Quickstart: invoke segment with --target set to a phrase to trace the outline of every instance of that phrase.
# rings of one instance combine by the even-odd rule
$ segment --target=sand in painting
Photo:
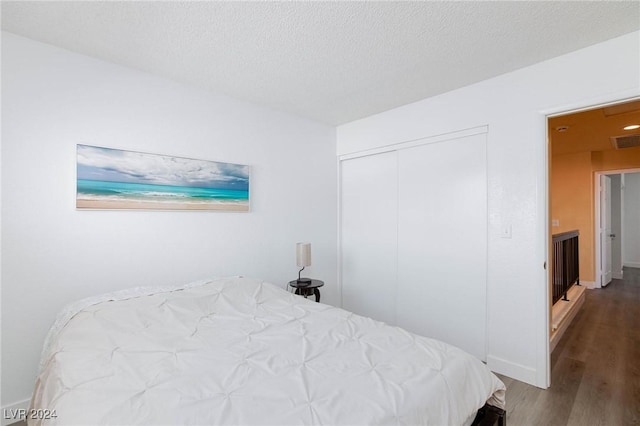
[[[249,207],[247,204],[235,203],[178,203],[162,202],[144,201],[122,200],[99,200],[77,199],[76,203],[76,207],[82,209],[120,209],[124,210],[133,209],[166,210],[209,210],[232,211],[249,211]]]

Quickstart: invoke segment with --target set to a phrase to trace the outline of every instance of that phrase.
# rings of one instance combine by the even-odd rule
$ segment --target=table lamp
[[[310,284],[312,280],[308,278],[301,278],[300,275],[302,271],[306,267],[311,265],[311,243],[296,243],[296,256],[297,266],[301,267],[297,281],[297,285],[306,285]]]

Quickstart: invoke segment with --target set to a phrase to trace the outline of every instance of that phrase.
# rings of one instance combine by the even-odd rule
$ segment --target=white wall
[[[131,286],[182,283],[206,277],[242,274],[284,285],[296,276],[295,242],[311,241],[314,261],[307,275],[326,280],[322,292],[323,303],[338,304],[336,246],[337,172],[334,128],[192,88],[5,33],[2,39],[2,320],[2,407],[6,407],[30,397],[43,339],[58,310],[71,300]],[[75,209],[75,156],[78,143],[251,165],[251,213],[205,212],[79,211]]]
[[[640,173],[628,173],[624,175],[623,206],[623,266],[640,268]]]
[[[488,264],[488,364],[493,370],[542,387],[547,385],[547,357],[548,349],[546,275],[543,265],[546,259],[548,223],[546,168],[546,114],[623,98],[640,95],[640,32],[631,34],[476,84],[340,126],[337,131],[337,151],[340,155],[488,124],[488,201],[489,209]],[[501,238],[501,230],[510,225],[512,230],[512,238]]]

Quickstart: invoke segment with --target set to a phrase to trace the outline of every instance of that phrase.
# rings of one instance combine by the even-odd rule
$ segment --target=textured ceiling
[[[555,2],[526,1],[498,2],[174,2],[147,1],[114,2],[2,1],[2,30],[230,96],[334,125],[347,122],[454,89],[640,29],[640,2],[579,1]]]

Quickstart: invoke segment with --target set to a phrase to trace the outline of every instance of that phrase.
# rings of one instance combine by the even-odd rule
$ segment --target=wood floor
[[[640,268],[624,268],[624,280],[615,280],[603,289],[587,290],[584,305],[558,344],[551,357],[551,388],[544,390],[501,376],[507,387],[507,425],[573,425],[577,426],[598,425],[640,425]]]

